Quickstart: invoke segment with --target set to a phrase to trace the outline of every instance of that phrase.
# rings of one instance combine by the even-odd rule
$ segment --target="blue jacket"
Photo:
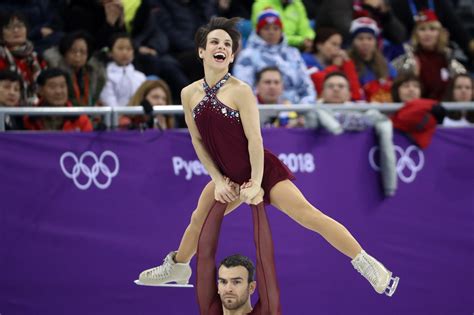
[[[233,68],[233,75],[249,84],[253,88],[255,84],[255,76],[258,71],[265,67],[272,66],[277,66],[283,75],[284,87],[283,97],[295,104],[312,104],[316,102],[316,92],[312,82],[307,72],[305,63],[298,49],[288,45],[284,36],[280,43],[276,45],[269,45],[259,36],[253,31],[247,42],[247,47],[238,54],[237,59]]]

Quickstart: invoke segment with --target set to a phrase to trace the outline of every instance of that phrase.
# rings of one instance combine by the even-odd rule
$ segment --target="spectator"
[[[251,16],[251,12],[252,6],[254,2],[253,0],[216,0],[217,10],[217,15],[229,18],[235,17],[239,17],[243,19],[250,20]]]
[[[190,81],[195,81],[201,79],[204,75],[202,66],[198,58],[196,58],[196,52],[194,44],[194,37],[196,32],[199,27],[207,23],[215,13],[215,0],[202,0],[198,1],[180,0],[154,0],[156,11],[155,19],[160,26],[168,36],[170,47],[170,52],[180,63],[183,69],[186,69],[186,74]]]
[[[355,63],[360,83],[364,92],[365,99],[369,102],[391,102],[391,93],[390,93],[392,81],[396,75],[396,71],[387,61],[378,48],[377,43],[377,38],[380,32],[378,27],[375,21],[366,17],[361,17],[354,20],[351,24],[352,47],[349,54],[351,58]]]
[[[67,74],[62,70],[55,68],[50,68],[42,72],[37,79],[37,83],[39,87],[40,102],[39,106],[44,107],[72,107],[72,103],[68,100],[67,79]],[[79,117],[75,116],[69,116],[63,117],[59,116],[41,117],[31,117],[25,116],[23,120],[25,129],[30,130],[51,130],[74,131],[93,131],[92,123],[86,115],[80,115]]]
[[[289,45],[295,47],[302,49],[304,51],[309,51],[312,47],[315,36],[315,31],[311,28],[304,4],[301,0],[256,0],[252,7],[252,21],[255,28],[259,28],[259,23],[267,23],[262,21],[262,13],[269,8],[270,8],[278,12],[279,20],[281,15],[281,24]]]
[[[27,22],[25,18],[21,13],[15,12],[2,12],[0,15],[0,70],[8,69],[21,75],[22,79],[22,97],[21,104],[35,105],[38,101],[36,95],[36,86],[35,81],[42,69],[46,68],[46,63],[40,60],[37,55],[31,42],[27,40]]]
[[[393,139],[393,129],[390,119],[375,109],[371,109],[363,113],[344,111],[336,112],[330,111],[329,113],[322,111],[318,112],[318,123],[334,134],[342,133],[342,130],[349,131],[361,131],[370,128],[374,128],[380,148],[380,157],[382,185],[385,196],[391,196],[395,194],[397,186],[396,160]],[[344,104],[350,100],[349,82],[344,73],[338,72],[332,72],[326,76],[323,86],[323,93],[322,102],[325,104]]]
[[[451,81],[447,89],[447,94],[445,100],[449,102],[474,102],[474,84],[473,80],[469,75],[465,74],[459,74],[454,77]],[[458,127],[465,127],[474,125],[474,111],[449,111],[443,122],[443,126]]]
[[[322,92],[322,87],[325,76],[332,72],[339,71],[344,72],[349,81],[351,86],[352,96],[353,101],[362,99],[362,93],[356,69],[354,64],[345,51],[341,48],[342,42],[342,35],[334,28],[322,28],[318,29],[318,34],[315,40],[311,53],[305,53],[302,55],[307,66],[318,95]]]
[[[104,105],[113,107],[126,106],[131,98],[138,88],[146,79],[145,75],[135,69],[132,63],[134,58],[134,51],[131,39],[129,35],[125,33],[119,33],[114,35],[111,39],[109,47],[112,60],[107,66],[107,81],[105,86],[101,93],[100,98]]]
[[[282,33],[282,23],[277,12],[273,10],[266,10],[261,13],[258,20],[256,31],[251,34],[248,40],[247,47],[240,52],[234,65],[233,72],[236,77],[246,82],[254,88],[256,74],[260,69],[270,66],[278,66],[283,75],[284,89],[284,98],[295,104],[311,104],[315,103],[316,94],[314,87],[306,70],[306,67],[298,49],[288,45]]]
[[[143,83],[134,94],[129,103],[128,106],[142,106],[145,115],[129,117],[125,116],[122,116],[119,123],[121,129],[140,129],[140,130],[157,128],[163,130],[175,128],[175,119],[173,115],[165,115],[163,114],[153,115],[153,106],[164,105],[171,105],[171,93],[169,87],[165,81],[161,80],[148,80]]]
[[[98,104],[100,94],[105,84],[105,70],[102,64],[94,57],[90,57],[93,50],[92,39],[88,34],[82,31],[79,31],[67,34],[60,40],[59,47],[50,48],[44,53],[44,57],[49,66],[59,68],[65,71],[68,75],[68,93],[74,106],[93,106]]]
[[[155,8],[150,2],[150,0],[143,0],[136,9],[136,11],[131,13],[125,12],[125,19],[128,32],[131,36],[133,44],[137,51],[134,63],[137,69],[147,75],[156,75],[169,83],[173,97],[170,103],[179,103],[180,93],[185,86],[190,83],[188,78],[178,61],[170,53],[170,48],[169,39],[163,28],[157,22],[155,17],[156,15]],[[126,9],[130,5],[137,2],[133,0],[122,0]]]
[[[461,48],[466,55],[471,57],[471,60],[474,60],[474,38],[471,37],[464,26],[461,21],[455,13],[454,9],[450,1],[442,0],[390,0],[390,2],[394,12],[407,29],[408,34],[412,34],[417,25],[417,20],[420,15],[420,12],[428,10],[432,11],[439,18],[439,22],[447,28],[452,38]]]
[[[121,0],[68,0],[66,5],[62,12],[64,32],[68,33],[81,30],[94,35],[95,42],[95,46],[99,49],[107,46],[108,40],[113,34],[126,31],[123,7]]]
[[[405,103],[416,99],[420,99],[422,92],[422,88],[420,80],[415,74],[411,73],[400,73],[394,81],[391,92],[393,101],[398,103],[400,102]]]
[[[270,66],[264,68],[257,72],[256,77],[256,96],[259,104],[289,104],[291,103],[283,98],[283,78],[281,73],[278,67],[274,66]]]
[[[350,37],[350,27],[352,20],[361,17],[369,17],[375,20],[381,31],[382,37],[390,41],[395,44],[400,44],[404,42],[406,38],[406,30],[404,26],[396,16],[388,4],[387,6],[386,0],[323,0],[316,17],[319,27],[332,27],[337,29],[343,36],[346,43]]]
[[[431,99],[440,100],[443,98],[449,81],[455,74],[466,73],[464,66],[454,59],[451,51],[447,46],[449,37],[447,31],[443,28],[436,15],[432,10],[419,11],[418,21],[413,31],[411,45],[405,45],[406,53],[393,61],[393,64],[399,72],[411,72],[419,76],[424,88],[422,97]]]
[[[48,48],[58,43],[62,35],[62,27],[60,15],[61,0],[2,0],[0,6],[0,11],[4,12],[9,11],[14,11],[21,12],[25,17],[31,27],[29,30],[28,38],[34,43],[35,51],[41,53]]]
[[[256,77],[256,88],[255,90],[257,98],[259,104],[284,104],[291,105],[291,103],[283,98],[283,77],[277,66],[270,66],[264,68],[257,72]],[[266,128],[271,126],[291,128],[296,127],[304,127],[304,116],[299,116],[295,111],[281,111],[278,117],[265,117],[262,113],[261,120]]]
[[[346,103],[350,101],[350,94],[351,96],[349,81],[347,77],[343,73],[339,72],[332,72],[326,76],[323,85],[322,97],[320,101],[325,104],[342,104]]]
[[[15,107],[19,105],[21,94],[21,84],[22,84],[20,75],[14,72],[8,70],[0,71],[0,107]],[[17,116],[13,116],[5,115],[5,130],[14,130],[23,129],[21,119]]]

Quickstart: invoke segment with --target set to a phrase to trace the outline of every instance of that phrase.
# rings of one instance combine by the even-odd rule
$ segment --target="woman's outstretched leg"
[[[394,293],[398,283],[398,277],[392,279],[392,273],[386,269],[383,265],[374,258],[366,253],[355,239],[343,225],[326,215],[309,203],[298,188],[290,180],[285,180],[276,184],[270,191],[270,199],[272,204],[303,226],[319,234],[335,248],[350,258],[355,269],[367,279],[378,293],[385,293],[390,296]]]
[[[347,256],[352,259],[356,257],[361,252],[362,248],[359,244],[346,228],[341,224],[323,213],[308,202],[299,189],[289,180],[285,180],[278,183],[274,186],[270,192],[270,198],[272,205],[279,209],[303,226],[319,234],[329,242],[334,247]]]

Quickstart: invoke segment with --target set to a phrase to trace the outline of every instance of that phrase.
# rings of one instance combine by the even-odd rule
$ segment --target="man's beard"
[[[240,308],[247,303],[249,297],[250,296],[247,294],[241,298],[237,297],[238,296],[233,296],[232,300],[226,299],[228,298],[223,298],[222,301],[223,307],[228,310],[236,310]]]

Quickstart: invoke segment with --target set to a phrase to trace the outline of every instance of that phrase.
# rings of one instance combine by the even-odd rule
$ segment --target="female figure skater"
[[[256,98],[248,85],[228,74],[229,64],[234,61],[234,55],[238,48],[240,35],[235,26],[237,19],[213,18],[209,23],[198,30],[195,39],[198,54],[203,63],[205,75],[204,79],[194,82],[182,90],[181,96],[186,120],[195,150],[201,162],[206,168],[212,179],[203,190],[177,252],[171,252],[164,260],[163,265],[146,270],[140,274],[139,279],[143,284],[156,285],[172,282],[187,284],[192,272],[188,263],[195,254],[201,229],[209,211],[216,201],[227,204],[226,215],[243,202],[256,205],[260,189],[264,191],[264,201],[271,204],[285,213],[301,225],[319,234],[338,250],[350,258],[354,268],[366,278],[378,293],[392,296],[398,284],[398,277],[392,279],[392,273],[373,257],[367,254],[344,226],[324,214],[309,203],[300,191],[291,181],[294,177],[285,165],[274,155],[263,148]],[[234,183],[240,185],[240,192],[235,187]]]

